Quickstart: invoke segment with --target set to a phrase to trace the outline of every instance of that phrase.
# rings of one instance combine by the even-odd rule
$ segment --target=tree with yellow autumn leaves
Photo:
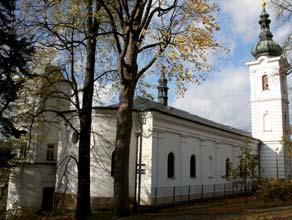
[[[220,28],[216,24],[213,14],[218,8],[208,0],[192,0],[188,1],[178,0],[156,0],[128,1],[122,0],[113,2],[104,0],[99,0],[98,3],[105,12],[105,16],[109,19],[109,27],[118,56],[119,94],[120,99],[117,117],[117,127],[115,152],[114,201],[115,214],[119,216],[129,215],[129,181],[128,177],[129,159],[129,151],[132,123],[132,113],[134,96],[136,87],[139,80],[153,65],[162,63],[169,77],[175,79],[180,92],[185,92],[185,83],[190,82],[197,82],[200,78],[200,74],[210,70],[211,66],[207,62],[208,54],[208,50],[220,47],[214,40],[214,32]],[[146,56],[146,61],[141,59]]]
[[[216,5],[207,0],[120,0],[116,1],[100,0],[39,0],[37,1],[22,1],[27,12],[27,17],[39,42],[40,48],[53,48],[57,56],[62,57],[64,75],[70,84],[72,91],[70,95],[80,125],[76,130],[79,136],[78,169],[78,188],[76,214],[76,218],[85,218],[91,215],[90,202],[90,142],[92,114],[92,106],[94,94],[94,83],[109,74],[113,76],[108,78],[117,86],[119,94],[119,106],[117,114],[117,128],[115,149],[114,194],[114,207],[116,216],[124,216],[130,214],[129,187],[129,150],[132,126],[132,115],[134,95],[138,85],[149,71],[158,74],[163,66],[168,78],[176,82],[178,94],[183,94],[186,90],[186,83],[198,83],[212,67],[208,62],[209,51],[220,48],[219,44],[214,40],[214,35],[219,29],[214,16],[218,9]],[[82,98],[78,97],[82,91]]]

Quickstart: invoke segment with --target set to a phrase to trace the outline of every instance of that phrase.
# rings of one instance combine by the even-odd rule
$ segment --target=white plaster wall
[[[55,187],[56,179],[56,169],[58,145],[58,136],[60,129],[60,125],[58,124],[60,120],[53,112],[45,112],[42,116],[47,121],[38,121],[32,128],[32,134],[29,152],[26,159],[17,163],[17,166],[13,171],[10,177],[9,183],[8,194],[7,209],[11,209],[15,207],[29,207],[35,210],[40,209],[42,204],[43,190],[44,187]],[[67,107],[63,99],[53,98],[47,100],[46,109],[61,110]],[[54,144],[54,156],[53,160],[47,160],[47,150],[48,144]],[[61,91],[65,91],[65,88],[61,87]]]
[[[242,136],[219,130],[155,112],[144,112],[142,139],[142,163],[145,164],[145,174],[141,174],[141,200],[142,204],[149,204],[153,195],[153,188],[158,187],[189,186],[204,184],[224,183],[226,181],[222,177],[225,173],[225,161],[227,157],[235,163],[240,152],[240,148],[243,140]],[[110,175],[111,165],[111,156],[114,149],[114,144],[116,132],[116,111],[108,110],[96,110],[93,115],[92,155],[91,160],[91,196],[96,197],[113,197],[113,179]],[[133,113],[133,125],[130,149],[130,164],[129,168],[130,190],[130,196],[134,196],[136,150],[140,143],[140,137],[138,143],[135,134],[140,129],[137,114]],[[58,167],[57,180],[57,190],[62,193],[66,186],[67,193],[77,193],[77,169],[72,160],[72,166],[67,167],[67,176],[71,183],[66,185],[63,178],[64,167]],[[72,130],[66,127],[62,130],[59,144],[58,161],[62,161],[68,155],[78,156],[78,144],[73,144],[71,140]],[[175,156],[175,178],[167,179],[167,157],[169,152],[173,152]],[[193,153],[196,157],[196,178],[190,178],[190,158]],[[252,140],[252,146],[255,150],[257,141]],[[209,161],[210,156],[214,159],[211,168]],[[165,195],[173,193],[166,190]],[[137,187],[138,185],[138,174],[137,176]]]
[[[238,135],[201,125],[152,111],[153,118],[152,147],[152,177],[144,176],[144,182],[149,184],[148,189],[152,188],[152,196],[153,198],[155,188],[158,187],[160,192],[159,196],[169,197],[173,195],[172,187],[189,186],[204,184],[217,184],[227,182],[222,177],[225,173],[225,162],[228,157],[235,166],[240,154],[240,148],[243,144],[243,137]],[[175,178],[167,178],[167,157],[170,152],[174,153],[175,157]],[[192,154],[196,154],[196,178],[190,178],[190,158]],[[258,141],[251,139],[251,146],[253,154],[257,154],[257,147]],[[176,193],[180,193],[185,194],[182,189],[178,188]],[[214,158],[212,164],[210,164],[210,157]],[[143,153],[151,154],[151,152],[147,151]]]
[[[112,176],[111,178],[111,164],[112,154],[115,148],[116,126],[116,110],[101,110],[95,109],[93,113],[92,127],[91,144],[91,197],[113,197],[113,187],[114,181]],[[71,139],[73,132],[68,126],[64,126],[60,135],[58,151],[58,165],[56,187],[58,192],[64,192],[72,194],[77,194],[78,173],[76,164],[74,160],[70,160],[69,166],[66,166],[66,160],[68,163],[68,156],[72,156],[78,159],[78,143],[74,144]],[[136,153],[136,140],[135,133],[139,130],[137,126],[136,112],[133,115],[133,127],[131,136],[130,153],[129,162],[130,160],[129,173],[129,190],[130,198],[134,196],[135,161]],[[73,123],[77,126],[77,122]],[[59,163],[65,161],[61,164]],[[66,174],[66,179],[64,174]]]
[[[279,142],[264,142],[261,147],[261,163],[262,173],[263,177],[272,177],[285,178],[286,176],[286,170],[284,153],[282,144]],[[277,149],[279,150],[277,152],[276,148]]]
[[[7,209],[21,208],[28,207],[34,209],[32,210],[37,210],[41,209],[43,192],[44,187],[55,187],[55,166],[51,165],[33,164],[28,165],[24,165],[23,167],[18,167],[14,169],[12,175],[11,173],[8,189]]]
[[[93,116],[93,121],[92,126],[94,133],[92,136],[91,166],[91,196],[96,197],[113,197],[113,188],[114,180],[111,176],[111,158],[115,147],[116,129],[116,111],[110,111],[102,112],[102,110],[98,110]],[[129,162],[129,193],[130,197],[134,196],[135,161],[136,153],[136,139],[135,134],[138,130],[137,124],[136,113],[133,113],[133,126],[131,136]]]
[[[256,61],[248,63],[250,75],[251,101],[251,109],[252,131],[252,136],[263,141],[260,152],[261,158],[262,175],[265,177],[273,177],[286,178],[291,171],[292,170],[288,170],[287,163],[288,158],[285,155],[285,150],[281,141],[284,136],[289,137],[288,131],[289,123],[289,115],[288,104],[287,87],[286,76],[283,74],[279,74],[281,67],[285,64],[283,58],[280,57],[270,58],[263,56],[257,59]],[[268,75],[269,89],[264,91],[262,88],[262,75]],[[270,121],[271,129],[265,129],[264,122],[264,116],[267,112],[270,116]]]
[[[54,123],[48,124],[50,123],[42,123],[41,125],[36,128],[39,129],[35,132],[37,135],[33,137],[33,142],[31,146],[33,148],[29,151],[33,154],[33,156],[30,161],[30,162],[37,163],[56,163],[57,159],[58,145],[58,141],[59,125]],[[54,160],[47,160],[46,158],[47,154],[47,150],[48,144],[53,144],[54,146]],[[46,117],[48,121],[59,121],[55,114],[47,114]]]
[[[158,187],[163,186],[172,186],[181,185],[181,156],[180,158],[181,151],[180,140],[180,136],[179,134],[169,133],[162,133],[160,137],[160,142],[158,156],[158,166],[157,171]],[[167,161],[168,155],[169,153],[173,153],[175,162],[174,163],[175,167],[174,172],[174,178],[168,178],[167,175]]]
[[[56,184],[55,182],[56,189],[55,191],[59,193],[70,193],[77,194],[77,181],[78,175],[76,162],[75,162],[74,158],[77,159],[78,157],[78,143],[76,144],[72,143],[72,137],[73,131],[68,124],[63,122],[61,125],[61,129],[58,136],[59,137],[58,144],[57,164],[56,177]],[[70,122],[78,128],[78,122],[74,119]]]
[[[283,117],[282,104],[282,100],[267,101],[263,100],[263,101],[252,102],[251,104],[252,124],[252,132],[254,136],[255,137],[260,139],[263,141],[269,141],[282,140],[283,134],[284,136],[283,123]],[[271,117],[271,122],[272,126],[271,130],[264,130],[264,122],[263,120],[265,112],[269,113]]]
[[[134,197],[135,191],[135,165],[136,161],[138,163],[136,160],[136,155],[138,147],[138,142],[140,141],[137,141],[136,134],[138,132],[140,132],[140,121],[138,118],[138,114],[139,113],[135,112],[133,114],[133,125],[132,130],[130,147],[129,164],[129,193],[130,197]],[[149,120],[147,114],[146,117],[146,124],[142,125],[144,126],[144,132],[142,133],[143,137],[142,141],[146,140],[147,139],[148,141],[149,134],[148,127],[148,123],[150,127],[152,123],[150,117]],[[149,175],[150,172],[147,171],[147,165],[146,167],[146,175]]]
[[[141,190],[141,199],[142,203],[147,204],[151,203],[151,199],[154,187],[166,187],[221,183],[226,181],[221,178],[225,171],[225,161],[228,156],[233,163],[239,154],[242,143],[242,137],[234,134],[161,114],[156,112],[144,112],[142,139],[142,162],[145,166],[146,172],[142,175]],[[116,133],[116,110],[94,110],[93,115],[91,149],[91,197],[113,197],[113,179],[110,174],[111,168],[111,156],[114,149],[114,145]],[[78,158],[78,144],[72,143],[72,137],[73,131],[68,125],[61,123],[60,130],[51,128],[46,129],[53,137],[46,138],[46,142],[53,142],[58,141],[58,149],[56,181],[52,181],[50,186],[56,186],[56,192],[75,194],[77,193],[77,167],[75,161],[71,157]],[[136,150],[138,145],[135,133],[140,130],[137,114],[133,113],[133,125],[130,149],[129,183],[130,193],[130,197],[134,196]],[[167,178],[167,157],[169,152],[173,152],[175,156],[175,178],[171,179]],[[190,155],[196,154],[196,178],[190,178]],[[40,191],[43,185],[33,182],[32,185],[41,186],[39,190],[36,188],[29,193],[41,195]],[[11,184],[10,191],[10,195],[16,194],[16,185]],[[23,204],[26,204],[25,200],[20,200],[16,197],[10,197],[10,204],[13,204],[15,200],[24,201]],[[43,182],[43,176],[40,181],[41,174],[33,172],[37,176],[35,181]],[[73,118],[72,122],[78,129],[78,121]],[[209,161],[210,156],[214,159],[211,168]],[[255,150],[257,142],[253,140],[252,146]],[[173,192],[165,190],[165,195],[168,196]],[[58,138],[54,137],[54,132],[59,132]],[[40,197],[37,197],[36,200],[40,207]],[[28,176],[23,179],[29,180]]]
[[[181,163],[182,170],[181,177],[181,181],[182,179],[181,185],[196,185],[201,184],[200,177],[201,176],[203,175],[202,168],[200,165],[203,161],[203,158],[201,158],[201,151],[200,140],[199,138],[189,137],[182,137],[182,141],[181,152],[182,152],[181,157],[182,158]],[[191,178],[190,175],[190,161],[191,155],[195,155],[196,159],[196,177]]]
[[[112,154],[114,150],[114,146],[116,133],[116,118],[114,114],[106,112],[105,113],[97,112],[93,115],[92,128],[94,132],[92,139],[91,164],[91,196],[96,197],[113,197],[113,177],[111,177],[111,160]]]
[[[279,72],[281,57],[269,58],[265,56],[261,56],[263,57],[258,58],[257,61],[247,63],[250,69],[251,95],[251,100],[255,100],[270,99],[279,98],[283,95],[284,89],[283,85],[281,85],[280,77]],[[268,75],[269,89],[264,91],[262,89],[262,76],[264,75]]]
[[[57,157],[58,137],[60,126],[62,119],[56,115],[53,111],[63,111],[68,110],[70,104],[67,100],[67,97],[63,97],[63,94],[69,94],[71,87],[66,81],[63,81],[56,83],[49,88],[48,89],[47,93],[54,91],[56,96],[54,98],[53,96],[45,97],[46,102],[44,108],[40,101],[38,97],[36,101],[32,97],[28,98],[27,104],[38,103],[41,107],[38,111],[44,110],[39,117],[35,119],[34,123],[31,129],[31,137],[28,155],[25,161],[32,163],[48,163],[52,164],[56,162]],[[47,148],[48,144],[54,144],[54,160],[46,160]],[[26,124],[25,130],[30,126],[30,124]],[[39,86],[44,86],[42,85],[36,85]],[[60,74],[56,72],[56,74]],[[20,126],[24,126],[23,124]]]
[[[151,193],[152,193],[151,189],[152,181],[152,173],[154,157],[153,152],[152,146],[153,138],[152,139],[153,133],[152,134],[153,128],[153,124],[152,117],[151,113],[147,112],[145,113],[139,113],[140,116],[142,116],[142,120],[136,120],[136,130],[139,131],[139,126],[142,122],[142,159],[141,163],[146,166],[142,166],[142,169],[145,169],[145,173],[141,174],[141,203],[149,203],[149,198],[151,198]],[[141,139],[139,139],[138,144],[138,151],[137,164],[140,164],[139,163],[140,151],[140,143]],[[139,186],[139,174],[137,174],[137,190]],[[135,165],[134,158],[132,163],[130,163],[130,167],[135,167],[134,163]],[[131,149],[137,148],[133,145],[131,145]],[[134,183],[134,174],[133,176],[133,181],[130,181]],[[134,190],[134,185],[132,185],[132,190]],[[138,189],[137,191],[137,197],[138,195]],[[137,169],[138,168],[140,167],[137,165]],[[135,152],[137,151],[133,151],[133,153]]]

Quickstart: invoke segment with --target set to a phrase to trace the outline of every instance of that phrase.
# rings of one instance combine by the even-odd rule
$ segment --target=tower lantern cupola
[[[165,68],[162,68],[162,73],[160,79],[159,79],[157,88],[158,90],[158,102],[166,106],[168,105],[168,90],[169,88],[167,86],[168,81],[167,80],[165,77]]]
[[[259,22],[261,29],[260,35],[259,36],[259,40],[257,44],[252,50],[252,55],[256,58],[260,57],[261,56],[270,56],[274,57],[277,56],[281,56],[283,52],[283,50],[279,44],[277,42],[273,41],[273,36],[270,30],[270,25],[271,21],[269,18],[270,15],[267,12],[265,8],[266,3],[264,1],[263,5],[263,9],[261,15],[260,13],[260,18]]]

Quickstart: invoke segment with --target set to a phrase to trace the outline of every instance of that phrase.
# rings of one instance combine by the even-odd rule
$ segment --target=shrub
[[[257,198],[262,199],[266,201],[271,201],[277,199],[284,201],[291,199],[292,199],[292,181],[290,180],[281,180],[269,179],[266,179],[262,180],[256,191],[256,194]]]

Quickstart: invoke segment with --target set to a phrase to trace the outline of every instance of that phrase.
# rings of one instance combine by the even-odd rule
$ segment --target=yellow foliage
[[[221,48],[220,44],[214,40],[214,32],[221,30],[215,20],[214,13],[218,10],[217,6],[211,3],[207,0],[191,0],[187,1],[181,1],[174,13],[181,15],[172,22],[176,24],[160,31],[161,36],[157,37],[151,36],[151,38],[157,41],[162,41],[166,42],[170,40],[167,50],[164,52],[168,64],[167,67],[168,76],[171,80],[175,78],[177,88],[177,92],[181,97],[186,90],[186,83],[190,82],[193,83],[198,83],[202,80],[204,80],[205,73],[212,70],[212,66],[208,62],[208,57],[209,51],[215,50]]]

